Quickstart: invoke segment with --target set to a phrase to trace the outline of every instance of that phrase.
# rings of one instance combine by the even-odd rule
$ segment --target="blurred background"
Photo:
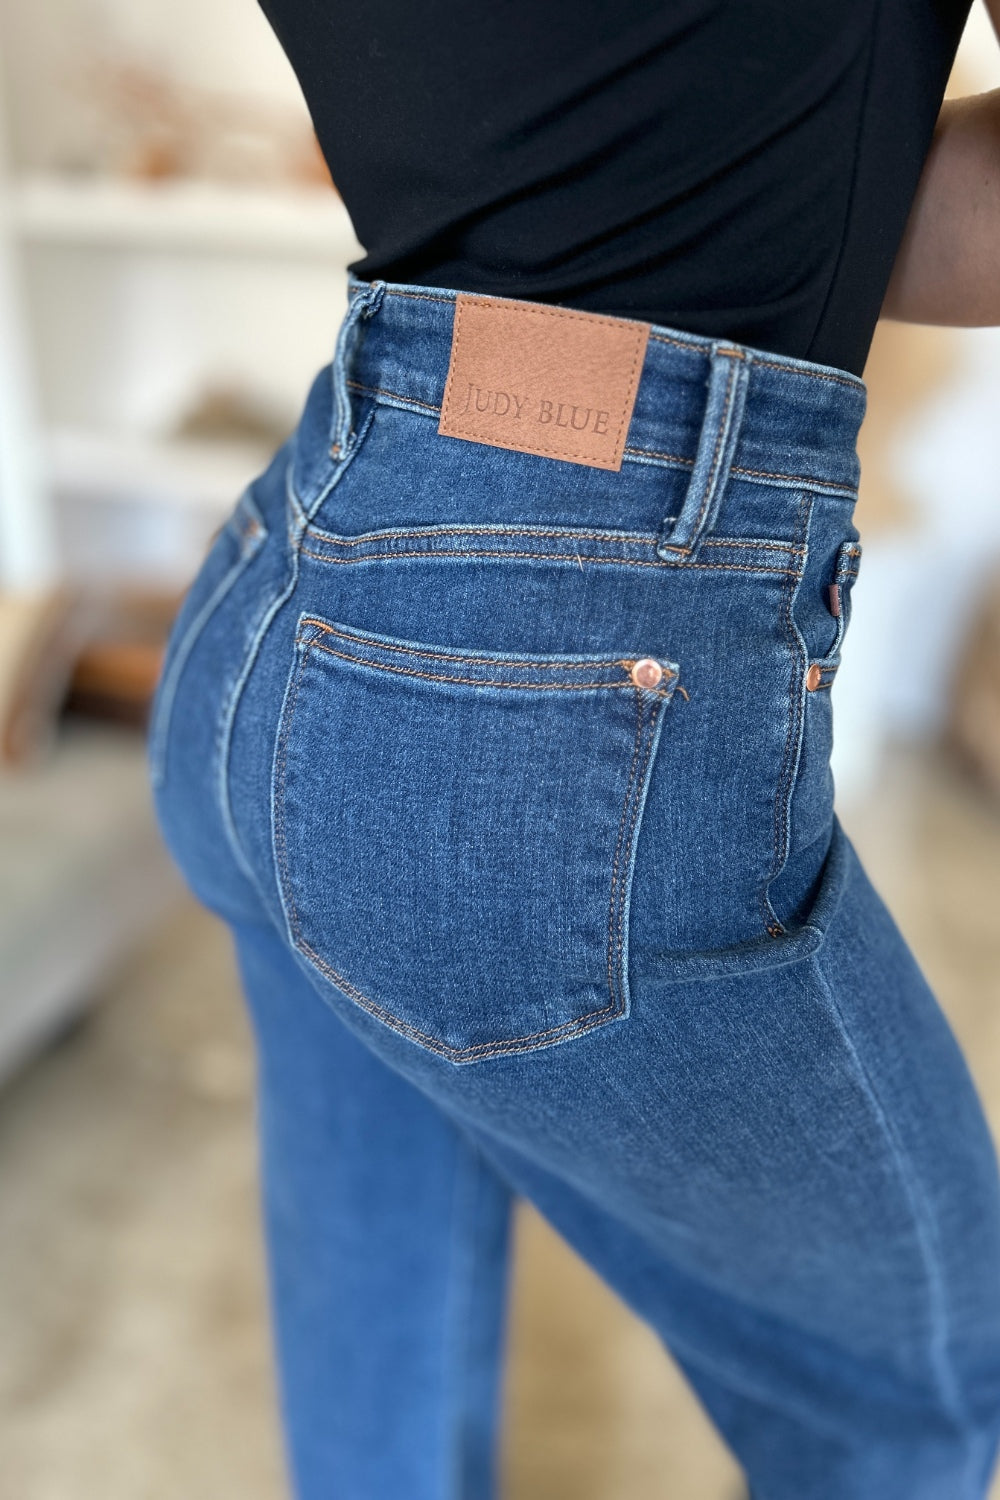
[[[166,632],[182,591],[243,486],[292,428],[313,372],[329,359],[345,295],[345,264],[359,253],[284,56],[251,0],[54,0],[38,6],[0,0],[0,1444],[0,1496],[28,1500],[281,1499],[285,1494],[274,1411],[257,1222],[249,1044],[225,932],[184,894],[155,833],[146,785],[143,726]],[[865,552],[848,649],[835,689],[839,810],[949,1014],[1000,1133],[1000,330],[932,330],[882,324],[871,355],[859,521]],[[519,1217],[504,1462],[507,1500],[738,1500],[738,1474],[659,1345],[529,1211]],[[1000,50],[977,2],[960,51],[951,93],[1000,86]]]

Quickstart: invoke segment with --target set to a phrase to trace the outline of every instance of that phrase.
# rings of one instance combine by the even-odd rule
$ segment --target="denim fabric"
[[[667,1343],[748,1476],[755,1500],[982,1500],[1000,1432],[1000,1198],[994,1150],[967,1069],[937,1004],[833,814],[831,697],[861,552],[852,518],[864,384],[845,372],[654,327],[620,474],[442,437],[436,423],[448,365],[454,293],[355,281],[333,361],[313,381],[297,430],[241,498],[196,578],[171,638],[153,717],[151,760],[160,824],[193,891],[231,926],[258,1041],[262,1154],[274,1314],[290,1460],[301,1500],[483,1500],[492,1494],[511,1195],[526,1196]],[[631,667],[645,657],[663,668],[655,686],[636,686]]]

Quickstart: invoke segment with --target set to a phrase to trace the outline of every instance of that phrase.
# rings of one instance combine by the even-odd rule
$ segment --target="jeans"
[[[354,280],[333,360],[313,381],[297,429],[241,497],[206,558],[172,631],[150,727],[150,764],[161,828],[193,892],[230,925],[257,1041],[265,1219],[285,1430],[299,1500],[484,1500],[493,1493],[511,1199],[526,1197],[667,1344],[761,1500],[972,1500],[985,1494],[1000,1431],[1000,1198],[995,1154],[968,1070],[934,998],[833,813],[831,699],[861,550],[852,520],[865,385],[845,372],[654,326],[619,473],[440,435],[436,425],[449,356],[455,293]]]

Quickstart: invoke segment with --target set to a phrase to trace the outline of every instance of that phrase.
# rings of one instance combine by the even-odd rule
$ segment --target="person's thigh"
[[[484,1154],[663,1337],[681,1362],[763,1500],[953,1499],[982,1496],[997,1437],[1000,1384],[1000,1241],[994,1156],[968,1072],[936,1004],[850,850],[845,850],[845,888],[820,955],[749,978],[683,983],[638,980],[628,1026],[601,1029],[562,1045],[457,1068],[416,1050],[355,1008],[344,1017],[369,1046],[426,1092],[479,1141]],[[344,1014],[341,997],[313,975],[327,1001]]]
[[[484,1151],[665,1340],[744,1467],[760,1500],[851,1500],[879,1496],[916,1500],[983,1496],[996,1449],[1000,1387],[1000,1242],[994,1153],[969,1076],[948,1027],[892,922],[851,854],[841,903],[820,955],[753,981],[637,985],[630,1033],[611,1045],[602,1036],[552,1053],[553,1072],[510,1067],[497,1087],[451,1103],[484,1128]]]
[[[629,1029],[466,1069],[412,1066],[376,1024],[360,1041],[313,1000],[337,1001],[273,932],[239,936],[245,984],[260,1035],[262,1119],[269,1228],[289,1431],[305,1485],[333,1462],[437,1469],[427,1432],[448,1427],[448,1386],[426,1378],[439,1350],[480,1351],[465,1376],[489,1381],[491,1339],[476,1332],[497,1326],[499,1189],[460,1194],[463,1162],[481,1184],[505,1183],[529,1199],[669,1345],[763,1500],[854,1500],[865,1495],[934,1500],[983,1495],[997,1434],[997,1238],[994,1156],[964,1063],[903,942],[848,850],[843,890],[821,954],[751,980],[637,984]],[[322,1409],[338,1393],[353,1438],[371,1426],[374,1443],[349,1441]],[[445,1311],[468,1317],[467,1344],[441,1339]],[[409,1414],[397,1434],[386,1412]]]
[[[508,1268],[510,1191],[465,1132],[353,1036],[318,998],[279,934],[271,926],[242,924],[233,931],[242,982],[254,1026],[258,1060],[258,1120],[272,1309],[287,1447],[298,1500],[394,1500],[403,1495],[416,1500],[489,1500],[496,1490],[496,1437]]]

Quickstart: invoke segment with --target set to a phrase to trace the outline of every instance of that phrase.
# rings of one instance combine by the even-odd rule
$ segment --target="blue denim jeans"
[[[668,1345],[761,1500],[981,1500],[1000,1432],[1000,1200],[995,1153],[964,1060],[922,975],[833,814],[831,699],[860,551],[853,519],[865,385],[845,372],[654,327],[619,473],[438,435],[455,300],[451,292],[355,281],[333,360],[313,381],[297,430],[240,498],[193,583],[171,637],[150,728],[151,767],[162,830],[194,893],[230,925],[257,1038],[265,1214],[285,1425],[299,1500],[484,1500],[492,1494],[511,1198],[526,1197]]]

